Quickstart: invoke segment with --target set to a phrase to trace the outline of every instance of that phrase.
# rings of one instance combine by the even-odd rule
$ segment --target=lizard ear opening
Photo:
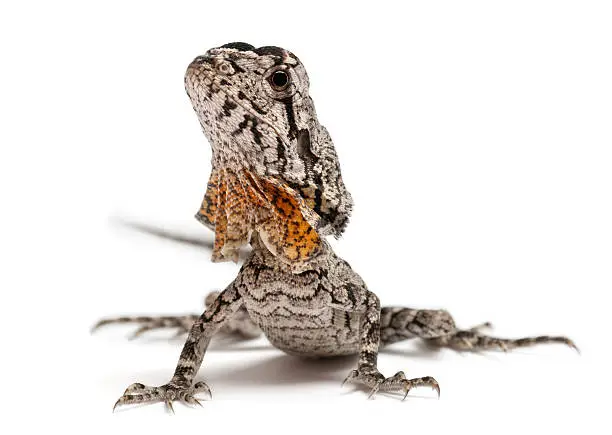
[[[264,245],[277,257],[288,264],[300,264],[316,256],[322,248],[322,241],[316,229],[319,223],[319,217],[298,193],[284,183],[274,178],[257,176],[247,171],[236,173],[223,169],[213,170],[208,184],[208,188],[196,217],[202,223],[215,231],[215,240],[212,257],[213,261],[237,261],[240,247],[248,243],[252,231],[257,231]]]
[[[311,144],[310,133],[308,129],[302,129],[298,131],[297,139],[297,143],[296,150],[298,154],[303,161],[306,166],[312,166],[316,161],[317,157],[312,153]]]

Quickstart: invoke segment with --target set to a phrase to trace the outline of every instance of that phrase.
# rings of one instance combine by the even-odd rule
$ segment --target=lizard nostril
[[[207,55],[200,55],[202,56],[197,56],[193,61],[193,63],[198,64],[202,64],[210,61],[211,57]]]
[[[228,75],[233,73],[233,69],[229,62],[221,61],[217,66],[217,70],[222,74]]]

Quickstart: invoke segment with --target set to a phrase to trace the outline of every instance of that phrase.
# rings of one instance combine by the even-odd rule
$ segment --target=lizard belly
[[[257,323],[273,346],[289,354],[310,357],[325,357],[356,354],[359,350],[359,318],[345,311],[328,308],[319,313],[297,314],[287,307],[278,308],[273,315],[263,316],[251,314],[252,319]]]
[[[255,239],[253,253],[245,262],[236,284],[239,289],[244,305],[252,320],[263,332],[274,346],[290,354],[312,357],[320,357],[358,354],[360,339],[359,332],[363,301],[365,297],[365,286],[361,280],[350,268],[348,264],[335,256],[328,245],[324,245],[324,252],[309,264],[311,268],[299,273],[294,273],[291,268],[276,259]]]
[[[257,323],[273,346],[289,354],[311,357],[325,357],[356,354],[359,349],[359,339],[358,335],[359,325],[358,316],[347,312],[329,308],[317,312],[297,313],[295,307],[285,306],[278,306],[274,313],[263,316],[250,311],[251,318]]]
[[[330,293],[315,279],[310,280],[307,276],[288,275],[279,280],[266,278],[266,271],[260,271],[259,280],[246,287],[242,295],[245,307],[251,318],[260,328],[275,347],[289,354],[314,357],[346,355],[359,353],[359,315],[332,307]],[[289,279],[302,281],[293,283]]]

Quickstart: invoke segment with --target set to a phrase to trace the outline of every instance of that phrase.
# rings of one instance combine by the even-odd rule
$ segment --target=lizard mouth
[[[213,92],[213,87],[215,88],[219,87],[215,83],[216,76],[212,68],[202,63],[197,63],[195,59],[188,67],[185,74],[185,88],[190,99],[195,108],[195,103],[202,98],[210,98]]]
[[[211,144],[214,144],[214,135],[210,126],[215,123],[207,122],[207,118],[211,116],[215,111],[213,107],[207,107],[213,104],[213,98],[214,94],[222,95],[229,104],[238,107],[259,123],[265,125],[268,130],[272,132],[277,140],[280,141],[285,148],[291,147],[286,141],[282,133],[275,124],[268,119],[265,114],[268,107],[246,104],[244,100],[228,91],[227,86],[223,86],[224,79],[228,83],[228,78],[218,74],[209,62],[198,60],[206,56],[197,58],[188,66],[185,78],[185,86],[187,93]]]

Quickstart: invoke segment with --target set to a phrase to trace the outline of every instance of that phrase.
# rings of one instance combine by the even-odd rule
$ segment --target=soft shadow
[[[109,222],[114,226],[137,231],[138,232],[156,237],[160,239],[168,240],[180,243],[186,245],[198,248],[203,248],[212,251],[214,243],[212,239],[204,239],[172,232],[160,227],[145,223],[132,221],[125,218],[113,216],[109,218]]]
[[[135,409],[149,407],[147,406],[151,406],[151,402],[144,402],[146,403],[129,404],[121,405],[116,408],[112,409],[112,413],[117,413],[128,412]],[[171,415],[175,414],[166,406],[164,406],[164,410],[166,414]]]
[[[228,352],[237,351],[257,351],[273,349],[273,346],[266,340],[262,342],[259,337],[251,338],[247,338],[233,334],[226,334],[220,333],[212,339],[209,348],[212,351]]]
[[[406,343],[402,342],[385,347],[380,350],[380,354],[388,354],[412,358],[431,359],[439,358],[441,354],[440,353],[441,348],[437,346],[433,346],[421,340],[415,340],[411,342],[412,348],[406,348]]]
[[[284,354],[279,351],[277,355],[263,357],[258,361],[243,367],[234,368],[230,367],[223,367],[213,368],[204,366],[196,380],[203,380],[213,387],[213,395],[215,388],[236,387],[243,388],[259,388],[263,385],[275,386],[305,384],[316,382],[339,386],[350,371],[356,364],[356,356],[341,357],[322,359],[308,359]],[[147,379],[150,385],[160,385],[167,381],[170,370],[164,370],[142,371],[138,374],[140,379]],[[115,382],[114,378],[111,382]]]
[[[292,385],[300,383],[325,382],[339,384],[355,365],[356,357],[352,356],[321,359],[308,359],[284,354],[280,354],[275,356],[266,358],[254,364],[234,370],[223,369],[208,371],[205,378],[230,385],[250,386],[256,387],[262,384],[271,385]]]

